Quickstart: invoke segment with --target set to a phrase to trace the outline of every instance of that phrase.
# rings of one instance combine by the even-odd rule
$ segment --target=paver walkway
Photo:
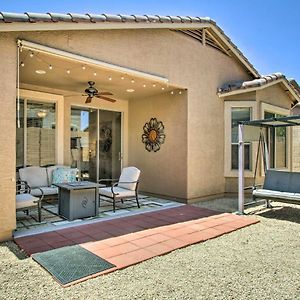
[[[183,222],[190,220],[198,219],[219,214],[219,212],[214,211],[198,207],[194,207],[189,205],[184,205],[178,207],[159,210],[159,211],[143,213],[137,215],[122,217],[107,221],[100,221],[85,225],[80,225],[64,229],[22,237],[15,238],[15,242],[29,255],[36,253],[58,248],[87,242],[104,240],[110,238],[141,231],[152,228]]]
[[[208,240],[253,224],[257,223],[258,221],[249,217],[239,216],[228,213],[220,213],[206,209],[185,205],[179,207],[173,208],[105,221],[63,229],[57,231],[18,238],[15,239],[16,243],[30,255],[37,252],[41,252],[60,247],[77,244],[89,251],[115,265],[116,267],[82,278],[64,286],[68,286],[101,275],[136,264],[159,255],[165,254],[177,249]]]

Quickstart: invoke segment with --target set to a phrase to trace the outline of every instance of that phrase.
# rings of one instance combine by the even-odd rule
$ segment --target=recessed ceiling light
[[[171,91],[172,96],[174,93],[174,91]]]
[[[131,83],[134,83],[135,82],[133,78],[131,81]]]
[[[97,73],[95,71],[93,75],[96,76],[97,76]]]
[[[113,77],[108,77],[108,81],[109,79],[111,82],[112,78]]]
[[[160,89],[164,90],[166,88],[163,87]]]
[[[83,65],[82,68],[82,70],[85,70],[86,68],[87,67]]]
[[[122,75],[121,80],[124,80],[126,78],[123,76]]]
[[[146,86],[146,84],[143,84],[144,89]]]
[[[181,90],[180,92],[179,90],[179,94],[182,94]]]
[[[154,87],[156,87],[156,84],[151,85]]]
[[[136,90],[132,89],[127,89],[126,91],[130,93],[134,92]]]
[[[44,70],[39,70],[41,69],[34,71],[38,74],[46,74],[46,71]]]
[[[69,74],[72,72],[69,70],[66,71],[68,75]]]

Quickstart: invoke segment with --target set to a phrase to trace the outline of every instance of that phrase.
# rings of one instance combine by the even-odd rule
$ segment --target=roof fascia
[[[224,93],[218,93],[219,98],[223,98],[235,95],[237,95],[251,92],[264,89],[273,85],[281,83],[284,85],[291,94],[298,102],[300,101],[300,97],[296,94],[286,81],[284,78],[274,81],[258,87],[248,88],[231,91]]]
[[[47,31],[70,30],[85,30],[118,29],[196,29],[207,28],[212,24],[206,23],[139,23],[121,22],[115,23],[111,22],[95,23],[68,23],[64,22],[50,23],[26,23],[20,22],[18,23],[6,23],[0,24],[0,32],[7,32],[30,31]]]

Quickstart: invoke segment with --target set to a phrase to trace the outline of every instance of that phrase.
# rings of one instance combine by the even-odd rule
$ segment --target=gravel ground
[[[261,222],[257,224],[206,242],[175,251],[165,256],[157,257],[135,266],[103,276],[66,288],[60,287],[49,274],[30,258],[24,258],[14,243],[10,242],[0,244],[0,299],[123,299],[226,299],[279,299],[300,299],[300,255],[300,206],[275,203],[275,209],[258,211],[251,217],[258,218]]]

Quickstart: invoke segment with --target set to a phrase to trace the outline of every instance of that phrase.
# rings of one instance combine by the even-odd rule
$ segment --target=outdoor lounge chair
[[[40,197],[32,196],[34,195],[30,194],[31,190],[30,188],[26,182],[20,182],[17,184],[16,195],[16,210],[19,210],[26,211],[28,215],[30,207],[31,208],[37,208],[38,210],[38,221],[41,222],[41,200],[42,202],[44,196],[42,190],[40,190]]]
[[[98,183],[111,182],[111,187],[105,187],[99,188],[99,197],[104,196],[109,198],[113,200],[113,212],[115,212],[115,203],[118,198],[123,202],[124,199],[129,198],[135,198],[137,203],[138,208],[140,208],[138,196],[138,186],[139,182],[140,170],[135,167],[127,167],[123,168],[119,180],[113,179],[100,179]]]

